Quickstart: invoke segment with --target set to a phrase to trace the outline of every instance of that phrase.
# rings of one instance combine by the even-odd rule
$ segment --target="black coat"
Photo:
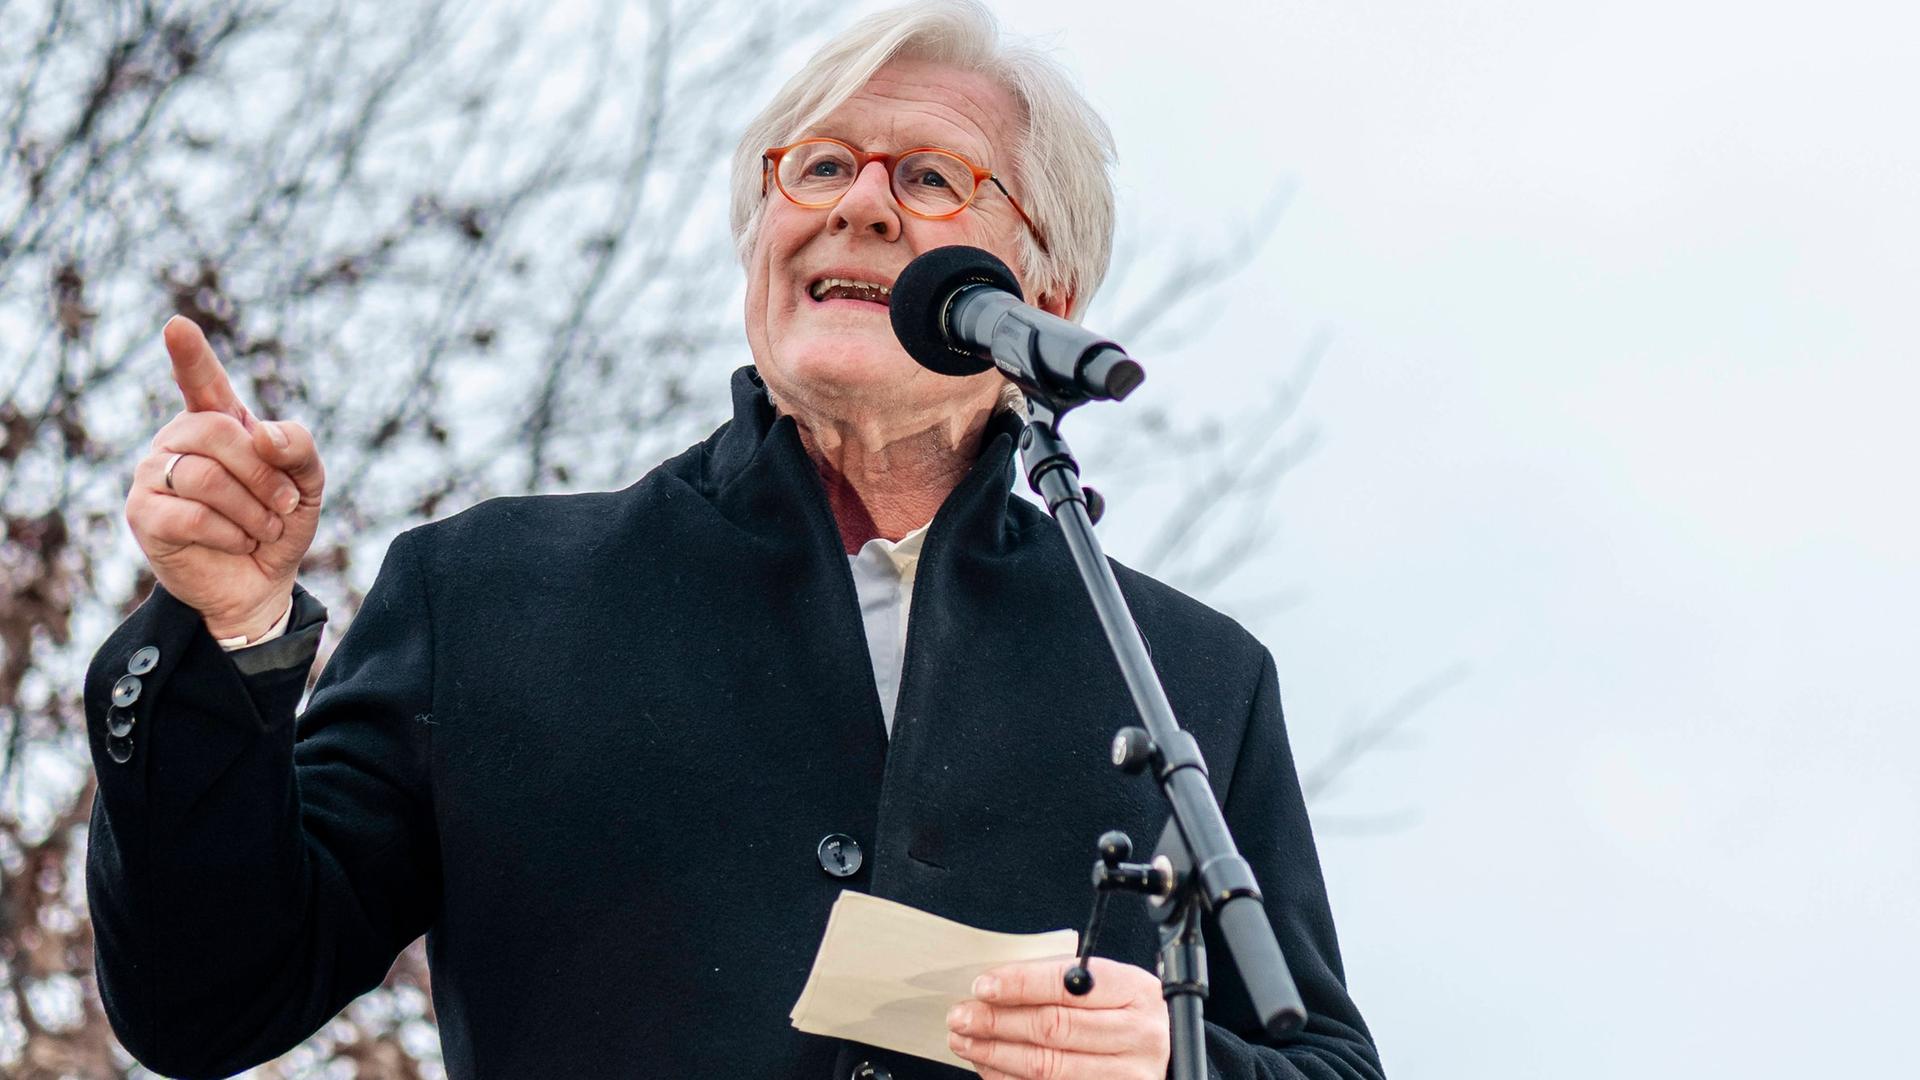
[[[1149,848],[1167,814],[1152,782],[1114,771],[1106,748],[1131,706],[1056,524],[1010,492],[1017,418],[997,417],[978,463],[936,515],[920,558],[893,737],[885,732],[850,572],[825,494],[788,418],[776,419],[749,368],[734,376],[735,419],[621,492],[497,499],[399,536],[302,714],[294,717],[325,612],[301,589],[289,636],[238,654],[223,653],[194,612],[159,587],[94,656],[85,698],[98,781],[86,875],[102,996],[114,1031],[140,1060],[163,1074],[225,1076],[285,1052],[382,979],[399,950],[426,933],[445,1062],[451,1077],[845,1077],[869,1059],[899,1079],[961,1076],[947,1067],[797,1032],[787,1022],[838,892],[853,887],[988,929],[1028,932],[1082,926],[1095,837],[1118,827]],[[1275,1049],[1259,1043],[1225,951],[1215,939],[1208,1047],[1221,1077],[1378,1077],[1377,1053],[1349,996],[1267,650],[1231,620],[1142,575],[1117,569],[1179,717],[1198,739],[1241,849],[1251,862],[1312,1018],[1304,1032]],[[1156,941],[1138,900],[1118,900],[1099,952],[1151,968]],[[827,874],[815,848],[830,833],[853,837],[865,861],[851,878]],[[132,664],[140,695],[108,728],[111,691]]]

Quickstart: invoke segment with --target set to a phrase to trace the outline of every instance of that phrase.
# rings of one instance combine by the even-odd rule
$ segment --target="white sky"
[[[1456,664],[1469,672],[1321,806],[1322,850],[1351,984],[1396,1079],[1907,1076],[1920,956],[1920,641],[1920,512],[1913,497],[1920,349],[1911,311],[1920,281],[1920,10],[1911,5],[1381,0],[1148,4],[1130,0],[993,0],[1011,29],[1051,35],[1117,133],[1124,230],[1134,242],[1194,248],[1229,242],[1279,181],[1297,185],[1287,216],[1254,264],[1218,292],[1192,345],[1143,355],[1152,377],[1135,402],[1212,410],[1274,380],[1319,328],[1335,337],[1303,410],[1321,448],[1286,481],[1275,537],[1259,562],[1209,599],[1242,618],[1275,649],[1298,756],[1316,761],[1349,722]],[[1102,533],[1116,556],[1139,550],[1152,508],[1120,503]],[[1396,825],[1371,834],[1332,827],[1373,815]],[[1284,609],[1256,599],[1298,593]]]
[[[1297,198],[1257,263],[1217,295],[1217,316],[1193,346],[1150,358],[1147,400],[1203,402],[1207,386],[1274,374],[1321,325],[1336,336],[1303,411],[1325,438],[1288,483],[1268,556],[1214,601],[1297,588],[1303,601],[1280,612],[1238,611],[1276,651],[1299,754],[1310,762],[1350,719],[1459,661],[1471,675],[1417,715],[1409,735],[1366,760],[1321,815],[1404,815],[1381,835],[1326,829],[1321,844],[1352,985],[1396,1078],[1788,1077],[1904,1074],[1919,992],[1920,706],[1913,409],[1920,387],[1912,298],[1920,281],[1920,15],[1888,4],[1279,2],[1153,5],[1094,0],[1000,2],[1008,26],[1053,38],[1117,133],[1124,221],[1163,242],[1220,243],[1280,178],[1298,182]],[[1124,558],[1130,536],[1126,516],[1107,541]]]

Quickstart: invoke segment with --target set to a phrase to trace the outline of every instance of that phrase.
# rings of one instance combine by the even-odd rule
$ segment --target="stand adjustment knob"
[[[1081,963],[1070,968],[1064,977],[1064,986],[1069,993],[1075,996],[1084,996],[1093,988],[1093,980],[1091,974]]]
[[[1119,730],[1113,738],[1110,755],[1112,764],[1124,772],[1137,775],[1145,771],[1153,761],[1157,750],[1148,732],[1143,727],[1129,726]]]

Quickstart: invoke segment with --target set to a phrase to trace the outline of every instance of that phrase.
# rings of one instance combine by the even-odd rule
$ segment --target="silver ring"
[[[177,491],[173,481],[173,474],[176,464],[187,454],[183,453],[174,453],[168,461],[163,473],[164,486],[171,491]]]

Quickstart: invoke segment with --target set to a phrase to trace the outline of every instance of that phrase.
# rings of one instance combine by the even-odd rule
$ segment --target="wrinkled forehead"
[[[1005,174],[1013,170],[1014,151],[1025,120],[1013,94],[998,82],[981,73],[933,61],[901,58],[884,65],[856,93],[796,136],[831,136],[868,150],[894,152],[913,147],[930,145],[956,150],[977,163]]]

